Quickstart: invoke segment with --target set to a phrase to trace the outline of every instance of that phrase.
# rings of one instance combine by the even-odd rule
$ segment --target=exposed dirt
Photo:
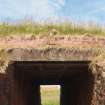
[[[0,38],[0,47],[3,48],[7,47],[12,48],[29,48],[33,47],[31,48],[35,47],[36,48],[48,45],[51,46],[69,47],[74,46],[79,46],[84,47],[89,46],[94,47],[92,46],[96,47],[94,46],[103,47],[105,44],[105,37],[96,37],[90,36],[86,35],[88,36],[48,36],[32,37],[33,36],[27,37],[14,37]]]

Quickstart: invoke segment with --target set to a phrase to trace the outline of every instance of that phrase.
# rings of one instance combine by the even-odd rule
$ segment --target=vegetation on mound
[[[90,68],[95,75],[97,73],[97,69],[96,66],[99,66],[103,68],[104,70],[105,68],[105,51],[102,51],[102,52],[92,59],[92,61],[90,65]]]
[[[30,22],[26,22],[24,23],[12,24],[4,23],[0,23],[0,36],[16,35],[23,35],[23,34],[27,35],[31,34],[32,35],[47,34],[49,35],[50,32],[52,32],[52,30],[56,30],[57,31],[53,34],[68,35],[76,35],[74,34],[79,35],[87,34],[98,35],[105,35],[105,32],[104,27],[103,29],[100,25],[88,24],[74,24],[69,22],[59,23],[46,24],[46,23],[41,24],[37,23]]]
[[[3,73],[5,73],[6,68],[8,67],[9,59],[8,55],[7,54],[4,50],[0,50],[0,74]]]
[[[50,86],[46,87],[41,87],[41,104],[44,105],[60,105],[60,88],[56,87],[53,87]]]

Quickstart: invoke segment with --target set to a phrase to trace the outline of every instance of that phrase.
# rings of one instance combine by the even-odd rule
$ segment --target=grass
[[[26,35],[30,34],[35,35],[44,34],[48,34],[54,29],[59,33],[57,34],[63,35],[61,34],[66,35],[74,35],[76,34],[81,35],[85,34],[100,35],[105,35],[105,26],[103,29],[100,25],[88,24],[84,24],[78,25],[80,24],[75,24],[68,22],[61,23],[51,24],[42,24],[29,22],[25,22],[25,23],[12,24],[4,23],[0,23],[0,36],[16,35],[21,35],[25,34]]]
[[[60,93],[59,88],[55,87],[50,87],[52,86],[48,87],[43,87],[42,85],[41,90],[41,95],[42,105],[60,105],[60,101],[59,103],[60,99]]]

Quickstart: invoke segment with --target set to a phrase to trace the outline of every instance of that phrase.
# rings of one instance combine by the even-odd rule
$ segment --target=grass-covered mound
[[[100,35],[105,35],[105,28],[100,26],[101,25],[91,24],[75,24],[70,22],[58,23],[46,23],[40,24],[42,23],[29,22],[25,22],[23,23],[14,24],[4,23],[0,23],[0,36],[4,36],[11,35],[11,34],[14,35],[21,35],[28,34],[26,35],[30,34],[35,35],[44,34],[48,34],[52,32],[53,31],[51,30],[56,31],[55,34],[64,35],[76,35],[74,34],[78,35],[76,34],[81,35],[85,34]]]

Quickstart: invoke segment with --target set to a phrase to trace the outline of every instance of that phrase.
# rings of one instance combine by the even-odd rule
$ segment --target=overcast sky
[[[0,20],[7,20],[12,21],[20,19],[29,18],[31,18],[35,20],[43,20],[49,18],[56,19],[61,18],[61,17],[65,19],[69,19],[75,21],[93,21],[101,23],[104,23],[105,21],[105,0],[0,0]]]

